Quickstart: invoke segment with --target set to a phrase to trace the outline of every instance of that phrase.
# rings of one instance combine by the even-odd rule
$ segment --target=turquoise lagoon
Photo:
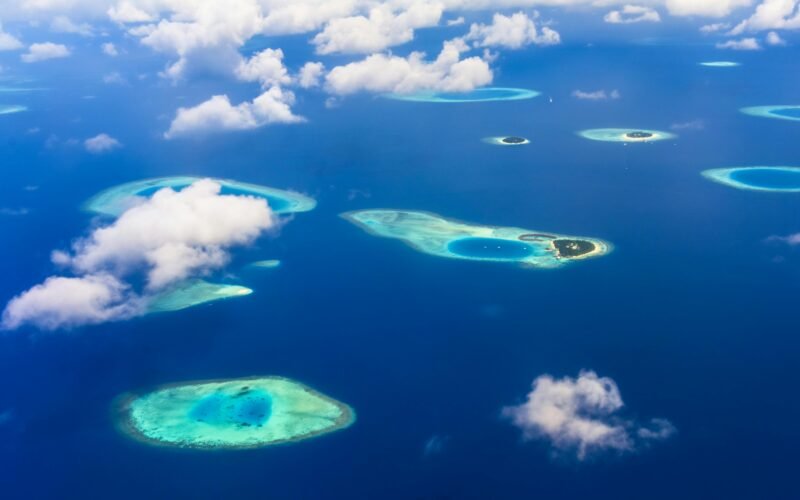
[[[629,143],[634,142],[652,142],[676,138],[677,135],[667,132],[657,130],[614,128],[604,128],[602,129],[591,129],[578,132],[578,135],[587,139],[598,141],[617,142]]]
[[[355,421],[355,413],[350,407],[295,381],[280,377],[251,377],[236,379],[190,382],[167,385],[142,395],[124,395],[117,399],[116,406],[119,428],[130,437],[149,444],[202,449],[231,449],[252,448],[300,441],[346,428]]]
[[[17,113],[25,111],[28,109],[24,106],[18,105],[0,105],[0,115]]]
[[[387,94],[386,97],[401,100],[421,102],[451,103],[479,102],[517,100],[530,99],[539,96],[540,92],[528,89],[497,87],[490,87],[488,88],[481,88],[466,92],[451,92],[423,91],[406,94],[399,93]]]
[[[182,189],[201,179],[202,177],[182,176],[142,180],[119,185],[103,191],[90,199],[84,206],[87,211],[117,217],[133,204],[137,198],[152,196],[156,192],[163,188]],[[266,199],[271,209],[276,213],[292,213],[309,211],[315,208],[316,203],[314,199],[299,193],[259,185],[224,179],[211,179],[222,186],[221,194],[253,196]]]
[[[202,280],[188,280],[157,294],[149,299],[147,306],[147,313],[172,312],[215,301],[249,295],[253,293],[253,289],[237,285],[220,284],[212,283]]]
[[[779,192],[800,192],[800,168],[779,166],[778,167],[758,166],[756,167],[744,167],[713,169],[704,171],[702,175],[711,180],[735,188],[749,190]]]
[[[374,209],[343,213],[342,217],[373,235],[401,240],[416,250],[436,256],[477,261],[516,263],[533,268],[557,268],[572,260],[578,260],[607,254],[613,249],[609,243],[598,239],[566,236],[511,227],[481,226],[453,220],[428,212],[402,210]]]
[[[746,107],[741,109],[742,113],[752,116],[796,121],[800,121],[800,105],[772,105],[770,106],[762,106]]]

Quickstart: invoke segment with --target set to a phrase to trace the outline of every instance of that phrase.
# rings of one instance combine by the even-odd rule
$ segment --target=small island
[[[708,61],[699,63],[699,65],[707,67],[722,68],[726,68],[737,67],[741,65],[741,63],[730,61]]]
[[[0,105],[0,115],[10,114],[22,112],[27,110],[27,107],[20,105]]]
[[[180,190],[203,178],[201,177],[180,176],[149,179],[123,184],[107,189],[96,195],[86,202],[83,208],[89,212],[116,217],[135,204],[139,199],[149,197],[159,190],[165,188]],[[317,201],[307,196],[299,193],[231,180],[219,179],[210,179],[222,185],[221,194],[226,195],[252,196],[265,199],[273,212],[283,214],[302,212],[313,210]]]
[[[748,115],[765,118],[779,119],[793,121],[800,121],[800,105],[772,105],[768,106],[758,106],[741,108],[741,112]]]
[[[487,137],[482,140],[489,144],[503,146],[516,146],[528,144],[531,141],[523,137],[517,136],[500,136],[496,137]]]
[[[355,413],[350,407],[295,381],[286,378],[269,376],[222,380],[197,381],[166,385],[141,395],[127,394],[116,399],[115,406],[118,428],[130,437],[147,444],[202,449],[244,449],[291,443],[319,436],[349,427],[355,420]]]
[[[492,87],[480,88],[465,92],[421,91],[409,93],[399,93],[387,94],[384,96],[391,99],[409,101],[439,103],[461,103],[516,100],[530,99],[539,96],[539,92],[533,90],[516,88]]]
[[[156,313],[176,311],[211,302],[232,298],[246,296],[252,294],[253,290],[242,286],[210,283],[206,281],[197,279],[182,282],[149,298],[147,305],[147,313]]]
[[[609,128],[605,129],[591,129],[578,132],[581,137],[595,141],[618,142],[628,143],[633,142],[653,142],[676,138],[677,136],[671,133],[657,130],[633,129]]]
[[[260,269],[273,269],[281,266],[281,261],[276,259],[271,259],[267,260],[263,260],[252,262],[248,265],[248,267]]]
[[[608,254],[612,249],[611,244],[599,239],[576,237],[539,232],[519,228],[475,225],[450,219],[428,212],[401,210],[375,209],[349,212],[342,214],[343,218],[372,234],[381,237],[399,239],[418,251],[436,256],[477,261],[514,263],[531,268],[558,268],[573,260],[579,260]]]
[[[703,176],[710,180],[733,188],[756,191],[789,193],[800,192],[800,168],[781,166],[774,167],[766,166],[757,166],[753,167],[741,167],[712,169],[702,172]]]

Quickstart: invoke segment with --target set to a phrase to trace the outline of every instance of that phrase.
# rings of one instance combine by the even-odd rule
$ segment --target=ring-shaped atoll
[[[244,286],[212,283],[202,280],[196,279],[181,282],[148,298],[146,307],[147,313],[156,313],[177,311],[199,305],[220,300],[246,296],[252,294],[253,290]]]
[[[496,137],[487,137],[482,140],[489,144],[503,146],[518,146],[523,145],[530,144],[530,140],[526,138],[518,136],[500,136]]]
[[[346,212],[340,216],[373,235],[401,240],[416,250],[435,256],[478,261],[517,263],[527,267],[542,268],[557,268],[572,260],[579,260],[608,254],[612,249],[611,244],[602,240],[590,238],[567,236],[518,228],[475,225],[445,218],[433,213],[418,211],[379,209]]]
[[[17,113],[22,112],[27,110],[27,107],[20,105],[0,105],[0,115]]]
[[[800,121],[800,105],[772,105],[770,106],[758,106],[742,108],[740,111],[745,114],[752,116],[795,121]]]
[[[84,206],[85,210],[96,213],[116,217],[136,203],[137,199],[151,196],[157,191],[163,188],[182,189],[201,179],[202,177],[182,176],[149,179],[136,181],[116,186],[103,191],[88,200]],[[316,203],[314,199],[299,193],[259,185],[224,179],[211,179],[222,186],[221,194],[255,196],[266,200],[273,212],[278,213],[292,213],[309,211],[315,208]]]
[[[386,97],[393,99],[420,102],[449,103],[484,102],[493,101],[498,101],[521,100],[534,98],[540,95],[540,92],[528,89],[497,87],[488,87],[486,88],[478,88],[471,91],[464,92],[420,91],[406,94],[398,93],[386,94]]]
[[[349,406],[290,379],[270,376],[222,380],[197,381],[166,385],[141,395],[122,395],[115,402],[119,428],[129,436],[148,444],[203,449],[243,449],[290,443],[319,436],[348,427],[355,421],[355,413]]]
[[[631,143],[646,142],[652,142],[676,138],[677,135],[667,132],[656,130],[614,128],[606,128],[602,129],[591,129],[578,132],[578,135],[587,139],[598,141]]]
[[[270,269],[277,268],[281,266],[281,261],[276,259],[271,259],[267,260],[263,260],[251,262],[247,267],[259,269]]]
[[[724,68],[737,67],[741,65],[741,63],[732,61],[708,61],[699,63],[699,65],[707,67]]]
[[[800,192],[800,168],[796,167],[776,166],[757,166],[753,167],[720,168],[703,171],[702,175],[708,179],[730,187],[746,190],[776,192]]]

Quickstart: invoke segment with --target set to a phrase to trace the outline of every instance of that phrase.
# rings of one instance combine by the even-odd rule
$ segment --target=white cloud
[[[283,64],[283,59],[284,55],[282,49],[273,49],[267,48],[253,55],[250,59],[244,60],[239,64],[235,71],[237,77],[244,81],[257,81],[265,88],[277,85],[292,83],[287,69]]]
[[[23,48],[23,45],[21,41],[15,37],[5,32],[2,27],[2,24],[0,24],[0,51],[4,51],[17,50]]]
[[[765,39],[767,44],[773,46],[785,46],[786,42],[776,31],[772,31],[767,34]]]
[[[99,154],[110,151],[122,147],[122,144],[116,139],[104,133],[102,133],[84,141],[84,146],[87,151],[93,154]]]
[[[673,123],[670,127],[671,130],[690,130],[697,131],[705,129],[705,124],[703,120],[699,119],[696,119],[691,121],[678,123]]]
[[[711,24],[703,25],[700,29],[701,33],[707,34],[719,32],[730,28],[730,23],[713,23]]]
[[[104,75],[102,79],[104,83],[109,84],[114,84],[123,85],[127,83],[127,80],[118,72],[112,72]]]
[[[518,12],[510,16],[506,16],[498,13],[494,14],[492,23],[488,25],[482,24],[472,24],[469,32],[465,38],[473,42],[476,47],[501,47],[517,49],[530,44],[541,45],[550,45],[559,44],[561,40],[559,33],[546,26],[542,27],[540,33],[533,19],[523,12]]]
[[[768,242],[776,242],[783,243],[787,244],[791,246],[800,246],[800,233],[791,234],[786,236],[779,236],[775,235],[768,238],[767,239]]]
[[[307,62],[301,69],[298,76],[298,84],[303,88],[310,88],[319,86],[322,77],[324,73],[324,65],[319,62]]]
[[[586,91],[576,90],[572,92],[572,96],[579,99],[584,100],[613,100],[620,99],[621,95],[618,90],[614,90],[607,92],[604,90],[600,90],[588,92]]]
[[[22,62],[31,63],[57,58],[64,58],[70,56],[70,51],[65,45],[48,42],[43,43],[35,43],[31,45],[26,53],[21,56]]]
[[[679,16],[690,16],[723,17],[729,15],[736,9],[752,5],[753,0],[665,0],[665,6],[672,15]]]
[[[667,420],[653,419],[648,426],[642,426],[633,421],[620,418],[618,413],[624,405],[617,386],[611,378],[597,376],[593,371],[582,371],[577,378],[566,377],[561,379],[555,379],[548,375],[542,375],[535,380],[524,404],[503,408],[503,414],[522,430],[524,439],[543,439],[549,441],[557,451],[575,453],[578,459],[585,459],[590,453],[608,450],[631,452],[648,441],[667,438],[674,433],[674,428]]]
[[[3,314],[2,327],[12,329],[28,324],[44,329],[55,329],[129,318],[146,312],[147,301],[166,287],[220,268],[228,262],[230,250],[236,246],[248,245],[265,232],[276,227],[278,222],[265,200],[253,197],[220,194],[221,186],[210,180],[201,180],[178,192],[168,188],[160,190],[149,199],[140,201],[109,225],[95,229],[90,235],[74,242],[70,252],[53,251],[52,259],[55,264],[66,267],[76,273],[76,277],[53,277],[10,300]],[[144,273],[147,282],[142,292],[136,292],[128,280]]]
[[[134,2],[127,0],[123,0],[108,9],[107,14],[110,19],[118,23],[132,23],[149,22],[155,20],[155,15],[149,13],[141,8],[134,5]]]
[[[425,54],[421,52],[413,52],[406,58],[382,54],[374,54],[360,61],[333,68],[326,76],[326,89],[331,93],[343,95],[364,91],[408,93],[420,90],[467,91],[491,83],[493,75],[488,63],[479,57],[471,57],[461,60],[461,53],[467,50],[465,43],[459,39],[444,42],[443,49],[435,60],[428,62],[424,61]]]
[[[116,47],[113,43],[109,42],[105,43],[103,43],[101,47],[103,53],[107,55],[112,57],[116,57],[119,53]]]
[[[368,16],[356,16],[334,19],[329,22],[313,39],[318,54],[343,53],[371,53],[383,50],[388,47],[405,43],[413,39],[415,29],[436,26],[440,21],[443,11],[442,4],[424,1],[418,1],[406,6],[401,13],[395,13],[391,4],[380,4],[370,9]]]
[[[290,106],[294,101],[293,93],[283,90],[276,86],[267,90],[251,102],[244,102],[235,106],[231,104],[227,95],[217,95],[194,107],[188,108],[180,108],[165,135],[167,139],[199,133],[205,133],[229,130],[244,130],[257,128],[266,125],[276,123],[298,123],[304,121],[303,117],[293,114]]]
[[[68,16],[56,16],[51,22],[50,27],[53,32],[61,33],[76,34],[82,36],[93,36],[94,34],[92,26],[87,23],[82,23],[76,24]]]
[[[756,39],[751,37],[752,38],[745,38],[738,40],[729,40],[725,42],[716,43],[716,47],[720,49],[726,49],[748,51],[761,50],[762,47]]]
[[[446,25],[450,27],[455,26],[463,25],[465,23],[465,19],[462,15],[453,19],[450,19],[446,21]]]
[[[142,313],[142,302],[133,295],[129,286],[108,274],[102,273],[80,277],[64,277],[52,276],[46,279],[44,283],[37,285],[12,299],[5,308],[2,318],[2,327],[6,329],[15,329],[25,324],[30,324],[38,328],[48,330],[73,327],[81,325],[102,323],[114,319],[124,319]]]
[[[780,29],[800,29],[800,0],[764,0],[757,7],[753,15],[739,24],[732,30],[731,34],[737,35],[748,31],[758,31]]]
[[[615,24],[629,24],[643,22],[660,22],[661,18],[659,14],[655,9],[646,6],[626,5],[620,10],[614,10],[607,13],[604,17],[604,22]]]

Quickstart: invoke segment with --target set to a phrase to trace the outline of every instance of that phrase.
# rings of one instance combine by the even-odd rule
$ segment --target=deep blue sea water
[[[787,117],[800,119],[800,108],[785,108],[783,109],[778,109],[773,111],[774,114]]]
[[[795,478],[800,437],[797,306],[800,283],[800,251],[764,239],[800,231],[800,196],[735,190],[702,178],[702,170],[733,165],[791,165],[800,162],[799,126],[793,122],[754,118],[737,112],[743,106],[799,101],[798,48],[740,55],[743,66],[732,70],[699,67],[696,62],[715,59],[715,50],[699,47],[594,45],[503,54],[496,85],[537,89],[544,95],[527,101],[456,104],[413,103],[367,96],[346,99],[337,108],[325,109],[322,95],[299,95],[298,111],[310,119],[307,124],[177,141],[160,139],[176,106],[195,103],[226,87],[210,77],[187,89],[147,81],[127,89],[104,86],[78,72],[40,77],[45,90],[3,97],[30,110],[0,118],[1,196],[4,206],[30,208],[26,216],[0,216],[4,244],[0,248],[1,302],[52,274],[48,252],[65,247],[92,223],[79,204],[103,188],[136,179],[169,175],[208,175],[297,190],[318,198],[316,210],[294,216],[280,233],[236,254],[226,279],[254,288],[253,295],[184,311],[49,335],[26,330],[0,336],[0,412],[9,412],[0,427],[0,497],[7,498],[178,498],[438,498],[791,499],[800,496]],[[121,393],[172,381],[276,374],[295,379],[354,407],[359,420],[347,430],[293,445],[234,452],[183,451],[132,442],[114,428],[110,402]],[[635,454],[576,463],[551,458],[547,444],[521,441],[519,431],[499,416],[502,406],[520,402],[538,375],[573,376],[587,368],[617,381],[630,418],[667,417],[679,429],[676,437]],[[336,216],[342,211],[378,207],[424,210],[466,221],[601,238],[615,244],[611,255],[550,271],[532,271],[509,265],[439,258],[420,253],[396,240],[373,237]],[[627,145],[583,140],[574,131],[602,127],[668,128],[685,123],[677,140]],[[121,139],[125,147],[117,153],[91,157],[69,141],[103,131]],[[617,88],[624,98],[611,102],[584,102],[569,96],[576,89]],[[527,136],[533,143],[521,148],[494,148],[479,139],[504,134]],[[247,261],[280,258],[278,270],[242,270]],[[426,456],[425,446],[433,437],[442,445]],[[247,88],[231,99],[252,98],[256,88]]]

